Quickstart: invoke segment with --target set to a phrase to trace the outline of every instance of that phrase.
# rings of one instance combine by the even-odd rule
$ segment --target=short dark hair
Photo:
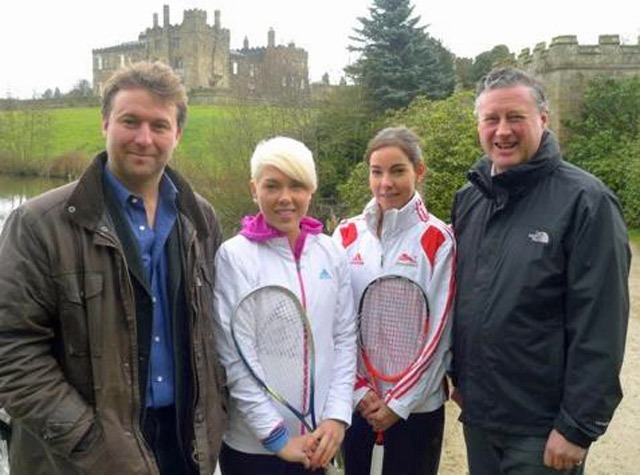
[[[415,168],[422,162],[422,153],[420,145],[421,140],[418,135],[411,130],[404,126],[397,126],[381,129],[369,142],[364,157],[365,162],[368,164],[371,156],[374,152],[382,148],[389,147],[398,147],[403,151]]]
[[[477,87],[474,111],[476,115],[480,96],[486,91],[517,86],[525,86],[529,88],[533,99],[539,112],[548,112],[548,107],[546,95],[542,82],[538,79],[522,70],[511,67],[495,68],[491,71],[480,80]]]
[[[121,68],[114,73],[105,84],[102,95],[101,111],[103,120],[107,118],[111,111],[115,95],[121,90],[137,88],[143,88],[167,102],[176,106],[177,110],[177,115],[176,119],[178,128],[183,130],[187,114],[187,97],[186,90],[179,76],[168,66],[161,62],[137,62]]]

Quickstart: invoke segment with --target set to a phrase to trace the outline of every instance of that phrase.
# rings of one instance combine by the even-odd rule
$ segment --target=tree
[[[454,192],[466,183],[466,173],[475,161],[483,154],[478,144],[475,119],[473,114],[474,96],[469,90],[452,95],[444,100],[432,101],[424,97],[417,98],[407,108],[388,117],[386,124],[390,126],[402,124],[410,128],[421,137],[423,154],[427,167],[427,173],[424,188],[420,190],[424,195],[429,211],[445,221],[449,221]],[[365,164],[358,164],[352,171],[348,179],[338,187],[340,199],[347,205],[347,216],[359,213],[370,196],[367,179],[367,168]]]
[[[481,53],[472,60],[468,58],[456,58],[455,62],[456,72],[456,77],[459,87],[463,89],[475,89],[477,84],[489,71],[495,67],[504,66],[516,66],[517,62],[513,53],[510,52],[507,46],[503,45],[497,45],[490,50]]]
[[[345,86],[334,87],[326,97],[309,123],[302,132],[301,138],[312,150],[317,164],[319,180],[316,203],[322,201],[324,209],[317,212],[324,215],[334,212],[341,213],[342,209],[336,209],[344,203],[336,201],[336,188],[350,172],[355,164],[362,161],[367,142],[373,135],[379,124],[364,106],[363,90],[360,86]]]
[[[90,82],[85,79],[80,79],[74,86],[67,94],[68,97],[89,97],[93,96],[93,90]]]
[[[359,59],[345,70],[353,79],[356,84],[362,85],[368,105],[374,111],[379,113],[391,109],[400,109],[407,106],[416,96],[424,95],[431,99],[447,98],[453,91],[455,78],[452,54],[443,47],[441,43],[428,35],[423,26],[418,26],[419,16],[412,18],[413,8],[409,0],[373,0],[373,6],[369,7],[370,18],[358,17],[361,27],[354,29],[356,35],[350,38],[356,43],[348,48],[361,54]]]
[[[564,154],[567,159],[599,177],[620,199],[628,225],[640,228],[640,77],[617,79],[603,77],[592,80],[585,91],[581,115],[578,119],[566,122],[569,133],[564,149]]]

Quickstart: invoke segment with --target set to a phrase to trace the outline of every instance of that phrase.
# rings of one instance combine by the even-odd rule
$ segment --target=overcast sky
[[[213,10],[220,9],[222,26],[231,30],[231,48],[239,50],[246,35],[251,46],[266,46],[268,27],[275,28],[277,44],[292,42],[308,51],[311,81],[318,81],[325,71],[329,73],[332,84],[337,82],[345,65],[355,59],[346,49],[358,16],[368,16],[369,0],[115,0],[98,2],[83,0],[3,0],[0,10],[0,97],[29,97],[57,87],[65,93],[80,79],[92,80],[92,49],[110,46],[137,39],[139,33],[152,26],[153,13],[157,13],[162,24],[164,3],[170,5],[170,20],[172,24],[181,23],[184,9],[200,8],[207,12],[208,23],[213,24]],[[511,0],[476,1],[472,0],[414,0],[414,14],[419,15],[429,34],[438,39],[457,56],[474,57],[498,44],[506,44],[512,52],[519,53],[522,48],[532,48],[539,42],[549,43],[554,36],[575,34],[581,44],[595,44],[599,34],[619,34],[624,43],[637,44],[640,33],[640,2],[636,0],[609,0],[592,7],[583,0],[537,0],[526,2]]]

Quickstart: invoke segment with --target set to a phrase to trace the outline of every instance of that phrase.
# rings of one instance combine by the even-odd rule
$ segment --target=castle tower
[[[518,57],[518,64],[526,70],[540,78],[545,85],[550,109],[549,128],[557,133],[562,143],[567,134],[566,121],[579,116],[585,91],[590,81],[596,77],[617,78],[640,76],[640,37],[637,44],[621,44],[619,35],[600,35],[596,45],[580,45],[575,35],[555,36],[547,49],[544,42],[536,45],[532,54],[528,49],[523,50]]]
[[[99,94],[104,83],[119,66],[141,60],[154,61],[159,60],[171,66],[181,77],[191,97],[211,101],[219,97],[229,99],[233,97],[274,101],[291,100],[308,97],[309,91],[307,52],[292,43],[286,46],[276,45],[274,28],[269,28],[266,47],[250,47],[248,38],[244,38],[242,50],[230,50],[230,31],[222,27],[220,11],[215,9],[213,25],[207,25],[207,11],[196,9],[184,10],[182,23],[171,25],[169,5],[163,5],[163,22],[159,23],[159,13],[153,13],[152,26],[138,36],[138,40],[109,47],[93,50],[94,91]]]
[[[275,46],[275,32],[273,28],[271,26],[268,31],[268,40],[267,47],[270,48],[276,47]]]

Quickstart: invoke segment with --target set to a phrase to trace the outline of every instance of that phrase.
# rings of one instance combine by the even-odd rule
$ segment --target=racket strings
[[[375,371],[380,379],[391,380],[399,379],[419,355],[426,342],[428,319],[428,307],[422,291],[412,282],[399,278],[389,278],[376,281],[364,292],[359,319],[360,323],[360,341],[366,360],[360,362]]]
[[[243,300],[237,309],[234,318],[236,344],[257,376],[264,381],[268,387],[274,390],[284,399],[305,413],[309,410],[309,404],[312,366],[311,362],[313,347],[309,329],[300,315],[302,310],[297,302],[290,296],[280,291],[266,288],[256,291]]]

